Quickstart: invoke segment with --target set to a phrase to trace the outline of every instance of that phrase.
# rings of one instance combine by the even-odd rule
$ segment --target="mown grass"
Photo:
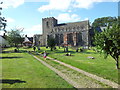
[[[1,60],[0,61],[1,63],[2,61],[2,76],[1,80],[5,81],[6,79],[7,81],[6,83],[2,83],[2,87],[5,88],[73,88],[72,86],[65,81],[55,73],[51,70],[45,66],[43,65],[32,56],[27,53],[16,53],[12,52],[10,53],[6,52],[8,53],[2,53],[2,55],[3,59]],[[19,83],[17,82],[13,82],[13,81],[13,80],[17,80],[21,81]],[[11,49],[7,49],[11,51],[15,48],[9,48]],[[14,83],[12,84],[9,83],[12,82]]]
[[[59,49],[57,46],[57,50],[53,51],[50,51],[49,47],[47,50],[45,47],[41,47],[40,53],[44,51],[44,50],[48,51],[46,52],[50,54],[47,55],[49,56],[56,59],[71,65],[86,71],[91,73],[97,75],[106,79],[108,79],[117,83],[118,83],[118,70],[116,68],[116,63],[114,59],[111,57],[109,55],[107,59],[104,59],[104,54],[101,54],[96,52],[92,50],[87,50],[83,52],[75,52],[75,50],[71,49],[69,49],[69,52],[73,55],[71,56],[65,56],[66,52],[62,52],[65,50],[62,48]],[[86,57],[91,56],[95,58],[96,59],[90,59]]]

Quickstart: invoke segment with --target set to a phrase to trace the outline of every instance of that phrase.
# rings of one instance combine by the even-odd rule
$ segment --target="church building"
[[[56,45],[60,46],[61,45],[79,46],[90,46],[91,44],[91,32],[92,30],[89,23],[89,20],[82,21],[78,22],[66,23],[58,24],[57,18],[56,20],[54,17],[50,17],[48,18],[43,18],[42,21],[42,29],[43,33],[42,35],[38,34],[35,34],[33,37],[33,41],[34,45],[39,46],[47,46],[47,40],[50,36],[51,37],[55,38],[56,44]]]

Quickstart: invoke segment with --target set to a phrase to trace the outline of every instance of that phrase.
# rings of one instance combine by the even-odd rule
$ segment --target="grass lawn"
[[[5,52],[7,53],[3,53],[2,56],[3,57],[1,61],[0,59],[0,64],[2,61],[2,76],[1,80],[2,79],[4,83],[2,85],[3,88],[73,88],[72,86],[65,81],[55,73],[51,70],[32,57],[32,56],[27,53],[11,53]],[[12,49],[7,49],[10,50]]]
[[[73,56],[65,56],[65,54],[67,53],[63,52],[63,48],[59,49],[57,47],[57,50],[51,52],[49,48],[47,50],[45,47],[41,47],[41,52],[45,50],[47,51],[48,54],[49,52],[48,56],[49,56],[56,59],[71,65],[84,70],[93,74],[97,75],[106,79],[108,79],[117,83],[118,83],[118,70],[116,68],[116,63],[114,59],[111,57],[109,55],[107,59],[104,59],[104,55],[103,54],[99,55],[101,54],[94,52],[96,51],[88,50],[84,52],[80,52],[76,53],[75,50],[71,49],[69,49],[69,50]],[[91,56],[96,58],[94,59],[90,59],[86,57]]]

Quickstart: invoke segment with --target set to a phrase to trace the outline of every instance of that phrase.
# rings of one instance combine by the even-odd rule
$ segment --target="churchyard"
[[[95,88],[96,83],[98,87],[96,88],[108,88],[112,86],[109,86],[90,78],[91,77],[86,77],[86,76],[60,64],[51,60],[48,58],[45,61],[42,55],[45,50],[47,53],[47,57],[51,57],[52,58],[65,63],[73,66],[83,70],[90,73],[101,77],[105,79],[107,79],[113,82],[118,83],[118,71],[116,68],[115,62],[112,57],[108,56],[108,58],[104,60],[104,56],[102,52],[101,54],[92,50],[86,50],[82,52],[77,52],[72,48],[70,48],[68,49],[71,54],[71,56],[66,56],[67,52],[64,52],[64,48],[60,47],[60,50],[58,46],[56,49],[56,50],[51,51],[50,48],[42,47],[40,47],[40,50],[33,51],[33,48],[21,48],[20,47],[19,52],[15,53],[14,50],[16,48],[8,48],[3,51],[6,51],[2,53],[2,61],[1,59],[2,65],[2,79],[4,83],[2,83],[2,87],[5,88],[73,88],[73,86],[71,85],[60,77],[60,76],[37,60],[31,55],[33,55],[44,61],[48,64],[52,66],[63,73],[67,75],[71,75],[73,74],[75,78],[76,77],[79,76],[83,77],[79,79],[76,79],[80,81],[75,81],[78,82],[86,88],[91,87],[91,88]],[[93,87],[92,86],[89,82],[93,82]],[[94,57],[94,59],[88,58],[89,57]],[[69,76],[72,78],[73,76]]]
[[[61,6],[62,0],[49,0],[39,4],[38,2],[27,2],[27,3],[22,0],[22,2],[13,2],[16,0],[12,0],[12,3],[6,1],[8,0],[4,0],[0,2],[0,34],[1,32],[0,39],[1,37],[0,46],[0,72],[1,70],[0,79],[0,87],[6,90],[6,88],[33,88],[31,89],[38,88],[49,88],[53,89],[60,88],[70,88],[74,89],[83,88],[102,88],[117,89],[120,84],[119,80],[120,60],[120,16],[116,14],[119,8],[119,4],[117,3],[112,4],[112,3],[107,4],[101,3],[103,0],[99,4],[95,1],[89,0],[89,2],[85,3],[81,0],[68,0]],[[118,0],[108,0],[113,2]],[[45,45],[47,47],[41,47]],[[6,8],[3,12],[1,11]]]

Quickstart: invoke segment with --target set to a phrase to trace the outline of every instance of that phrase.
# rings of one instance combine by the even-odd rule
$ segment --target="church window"
[[[81,26],[81,29],[84,29],[84,26]]]
[[[49,22],[46,22],[46,25],[48,29],[49,27]]]

